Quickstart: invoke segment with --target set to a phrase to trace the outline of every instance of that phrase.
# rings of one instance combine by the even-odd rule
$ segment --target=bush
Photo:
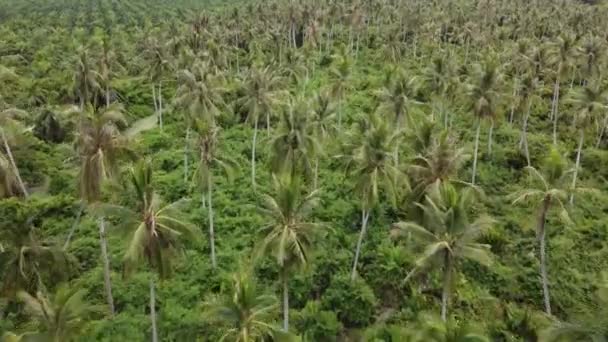
[[[352,282],[348,275],[343,274],[335,277],[323,297],[322,301],[324,309],[331,310],[337,313],[339,320],[343,323],[345,327],[362,327],[367,325],[372,322],[375,312],[375,308],[377,300],[371,288],[367,285],[365,281],[359,278]]]
[[[295,325],[298,331],[302,333],[309,341],[336,341],[338,335],[342,328],[341,324],[338,320],[335,313],[331,311],[322,310],[319,301],[309,301],[301,311],[297,313],[295,320]]]

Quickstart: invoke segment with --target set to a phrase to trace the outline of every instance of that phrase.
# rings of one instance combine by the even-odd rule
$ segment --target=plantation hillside
[[[538,0],[271,0],[0,0],[0,341],[438,341],[608,341],[608,165],[608,6],[604,1]]]

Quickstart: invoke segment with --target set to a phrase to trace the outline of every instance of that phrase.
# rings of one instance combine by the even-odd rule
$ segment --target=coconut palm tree
[[[490,56],[484,63],[475,65],[475,74],[469,90],[473,113],[475,118],[476,124],[475,144],[473,158],[473,166],[471,183],[475,184],[479,143],[480,130],[482,120],[489,120],[491,125],[489,136],[489,142],[492,138],[492,130],[496,116],[498,104],[499,85],[501,80],[501,75],[496,60]]]
[[[393,148],[401,134],[399,130],[395,131],[390,128],[390,124],[376,114],[369,114],[367,118],[359,123],[358,128],[351,136],[346,148],[349,153],[338,157],[345,159],[347,174],[353,177],[355,184],[355,190],[359,197],[362,218],[361,229],[355,252],[351,277],[354,281],[357,270],[357,266],[363,240],[366,233],[370,212],[379,200],[381,190],[395,203],[395,191],[397,179],[401,174],[396,164]]]
[[[268,129],[270,126],[270,117],[272,112],[279,100],[282,92],[277,88],[280,84],[281,80],[273,73],[269,67],[262,69],[254,67],[249,72],[243,86],[243,96],[237,102],[241,107],[246,109],[248,114],[247,121],[253,123],[254,127],[251,158],[251,168],[252,185],[255,190],[255,169],[256,147],[259,120],[261,115],[266,115],[266,122]]]
[[[469,158],[464,149],[458,147],[456,140],[448,131],[443,131],[431,137],[430,145],[423,152],[416,155],[408,167],[408,170],[412,180],[412,192],[420,195],[417,201],[422,201],[428,188],[438,181],[442,182],[456,180],[458,172],[464,164]]]
[[[432,59],[432,64],[424,69],[422,81],[425,88],[432,94],[431,98],[433,102],[448,100],[453,94],[455,82],[455,69],[451,60],[452,56],[449,54],[445,57],[436,57]],[[446,128],[449,121],[447,115],[444,120]],[[434,108],[432,108],[434,114]]]
[[[342,116],[343,102],[347,92],[351,86],[351,73],[352,63],[344,47],[342,47],[342,51],[340,55],[333,56],[335,61],[329,71],[330,77],[332,83],[331,92],[338,104],[337,112],[338,120],[338,129],[340,130],[342,126]]]
[[[0,197],[10,196],[19,192],[26,197],[29,195],[28,191],[22,179],[11,149],[11,143],[19,132],[24,130],[19,120],[24,118],[26,113],[24,111],[12,108],[0,110],[0,137],[2,141],[2,153],[0,153],[0,173],[1,177],[0,190]],[[15,191],[15,185],[18,185],[18,191]]]
[[[150,160],[143,159],[130,169],[130,180],[137,203],[135,209],[106,204],[99,204],[96,208],[99,212],[109,214],[119,219],[118,229],[129,233],[130,237],[124,257],[125,271],[127,275],[144,260],[152,270],[156,271],[161,279],[171,276],[171,261],[180,247],[180,240],[189,241],[196,240],[195,228],[189,223],[183,220],[184,215],[182,209],[186,201],[182,200],[166,205],[154,190],[152,165]],[[152,342],[158,342],[156,312],[155,276],[151,273],[149,278],[150,298],[150,313],[152,329]]]
[[[408,77],[404,71],[399,70],[393,70],[387,74],[383,88],[377,92],[377,96],[380,102],[380,110],[392,116],[397,127],[402,127],[404,120],[411,125],[411,111],[414,105],[419,104],[415,98],[418,91],[418,83],[416,77]]]
[[[433,265],[439,265],[442,270],[442,279],[443,285],[441,307],[441,319],[446,322],[450,295],[453,284],[453,278],[457,268],[462,260],[472,260],[488,267],[492,262],[492,258],[489,245],[478,243],[479,238],[492,226],[493,220],[488,216],[482,215],[472,220],[469,214],[476,201],[476,190],[469,187],[459,190],[448,182],[441,182],[437,181],[429,189],[423,203],[419,203],[424,213],[422,225],[414,222],[400,222],[395,224],[394,236],[406,235],[411,237],[423,251],[421,255],[416,261],[414,267],[406,277],[406,281],[419,272]]]
[[[106,107],[109,107],[111,102],[111,86],[112,78],[114,78],[119,70],[123,72],[124,68],[118,61],[115,51],[111,49],[109,38],[104,38],[102,46],[102,54],[99,63],[98,82],[100,89],[103,89]]]
[[[175,102],[180,107],[187,109],[186,118],[187,125],[186,134],[186,144],[184,144],[184,182],[189,178],[188,166],[188,141],[190,137],[192,122],[195,119],[201,119],[214,121],[224,103],[222,96],[223,89],[221,85],[221,80],[218,76],[211,73],[208,63],[202,62],[197,62],[192,66],[192,70],[182,70],[179,75],[179,87],[177,88]]]
[[[299,268],[307,266],[310,260],[310,251],[313,246],[315,236],[322,226],[310,221],[311,210],[316,206],[318,199],[318,190],[307,194],[303,192],[302,185],[299,177],[288,174],[273,175],[274,195],[264,195],[261,211],[269,223],[263,227],[262,232],[266,235],[259,250],[263,253],[272,255],[276,260],[282,285],[283,299],[283,331],[289,331],[289,304],[288,283],[292,272]]]
[[[209,235],[212,265],[214,269],[217,265],[215,247],[214,217],[213,202],[213,169],[219,167],[225,174],[230,181],[233,178],[235,162],[225,156],[220,155],[217,150],[219,128],[212,120],[200,118],[194,118],[192,121],[198,148],[199,162],[194,177],[200,188],[203,193],[203,197],[207,196],[209,226]]]
[[[568,101],[571,104],[578,110],[575,119],[575,126],[577,126],[579,133],[579,138],[576,156],[576,162],[571,187],[573,190],[576,186],[577,178],[580,167],[581,153],[584,142],[586,128],[593,122],[597,120],[597,114],[604,114],[608,108],[608,89],[602,84],[601,80],[591,82],[582,89],[573,91]],[[570,195],[570,203],[574,202],[574,194]]]
[[[78,53],[79,57],[76,65],[76,69],[74,73],[73,82],[74,91],[79,100],[80,105],[80,109],[83,113],[87,104],[101,88],[99,82],[100,76],[97,71],[95,71],[91,63],[88,50],[84,47],[80,47]]]
[[[129,145],[130,139],[142,132],[156,127],[157,121],[154,115],[137,120],[128,127],[124,112],[124,107],[119,103],[114,103],[107,107],[98,110],[91,106],[87,106],[84,113],[80,114],[81,119],[75,145],[81,163],[78,179],[78,186],[82,202],[75,221],[67,237],[63,249],[67,249],[87,203],[93,203],[100,200],[102,186],[108,181],[115,181],[118,171],[118,162],[123,157],[132,157],[132,151]],[[63,114],[69,116],[80,112],[69,107]],[[103,249],[105,237],[102,237],[102,253]],[[103,226],[103,220],[100,220],[100,230]]]
[[[6,156],[0,152],[0,198],[4,198],[14,196],[20,193],[19,182],[9,158],[5,157]]]
[[[294,176],[302,171],[306,177],[310,176],[313,170],[312,161],[320,153],[321,147],[312,128],[310,121],[312,116],[309,103],[301,99],[292,99],[286,109],[282,113],[282,119],[277,131],[270,144],[272,152],[271,164],[274,173],[290,172]]]
[[[66,275],[63,272],[68,265],[67,254],[60,248],[48,240],[42,240],[37,237],[36,230],[29,221],[4,226],[0,235],[0,272],[3,276],[0,282],[0,296],[7,298],[13,298],[21,290],[35,293],[43,287],[43,281],[54,277],[50,275],[56,275],[62,278]]]
[[[312,111],[311,123],[313,132],[316,140],[322,147],[330,136],[332,132],[335,132],[334,128],[335,107],[331,101],[329,92],[325,91],[320,91],[317,95]],[[313,185],[313,189],[317,189],[318,185],[318,179],[319,159],[321,154],[324,154],[324,151],[318,151],[315,159]]]
[[[573,171],[567,168],[567,164],[557,150],[552,149],[544,162],[543,169],[543,173],[532,167],[527,167],[534,183],[531,187],[523,190],[512,195],[514,204],[522,202],[536,201],[540,201],[539,215],[536,230],[539,247],[540,273],[543,291],[543,296],[545,312],[550,315],[551,311],[548,274],[546,263],[546,218],[551,208],[557,208],[560,212],[560,216],[564,221],[569,222],[570,220],[564,204],[567,198],[569,191],[573,190],[567,184],[567,179]]]
[[[553,143],[557,145],[557,125],[559,113],[560,82],[565,73],[574,69],[572,64],[576,53],[577,38],[571,34],[566,32],[558,36],[555,42],[552,43],[550,47],[549,62],[555,66],[555,81],[552,101],[551,116],[553,120]]]
[[[265,293],[249,270],[241,270],[233,274],[229,292],[219,295],[210,296],[204,303],[205,311],[203,316],[226,327],[220,340],[226,340],[237,342],[251,342],[261,340],[271,335],[275,329],[272,323],[279,307],[276,297]]]
[[[81,119],[76,144],[76,149],[81,161],[79,180],[80,195],[83,201],[90,204],[100,201],[102,185],[109,180],[113,180],[117,174],[118,160],[129,151],[126,138],[121,131],[126,128],[127,123],[123,113],[123,107],[117,103],[107,108],[97,111],[91,106],[87,106],[85,111],[80,114]],[[99,216],[99,232],[104,274],[104,284],[110,313],[114,314],[114,303],[112,293],[110,268],[107,244],[106,230],[104,216]],[[75,225],[66,240],[66,249],[73,233]]]
[[[577,51],[577,56],[582,62],[582,72],[583,80],[582,85],[586,85],[588,81],[598,74],[601,66],[602,53],[601,52],[605,45],[600,38],[592,34],[591,33],[583,42]]]
[[[35,297],[24,291],[20,291],[17,295],[20,300],[25,304],[25,309],[29,316],[38,321],[39,332],[33,333],[28,333],[22,336],[22,340],[27,341],[67,342],[76,340],[94,314],[100,311],[98,307],[89,304],[85,301],[86,291],[82,289],[72,289],[65,284],[58,287],[53,296],[49,298],[39,291]]]
[[[167,59],[165,47],[155,38],[150,38],[147,43],[145,52],[149,65],[147,72],[149,78],[152,84],[152,95],[155,109],[155,113],[158,117],[159,126],[162,132],[163,126],[163,105],[162,84],[163,78],[170,69],[171,67],[169,60]]]
[[[527,162],[527,166],[531,166],[530,156],[528,142],[528,126],[533,100],[539,96],[536,94],[537,90],[540,86],[538,78],[530,74],[525,74],[520,81],[520,87],[519,91],[520,95],[520,102],[523,107],[525,107],[525,111],[522,122],[522,126],[520,142],[520,148],[523,148]]]

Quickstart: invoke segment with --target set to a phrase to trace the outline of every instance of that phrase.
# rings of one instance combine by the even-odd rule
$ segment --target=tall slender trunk
[[[252,186],[255,192],[256,187],[255,170],[255,159],[256,145],[258,129],[258,120],[257,115],[254,120],[254,131],[252,144],[251,165],[252,169],[251,172],[252,182]]]
[[[0,135],[1,135],[5,151],[8,157],[18,182],[21,191],[24,196],[28,198],[29,194],[20,175],[20,173],[15,161],[9,144],[5,134],[4,129],[0,128]]]
[[[296,30],[297,32],[296,27],[294,22],[294,24],[292,33],[293,47],[295,49],[297,48],[296,37]]]
[[[334,28],[333,24],[334,23],[330,24],[330,29],[326,43],[326,51],[330,51],[331,46],[333,45],[332,42],[333,36],[333,32]]]
[[[286,333],[289,329],[289,301],[288,286],[288,282],[287,271],[283,270],[282,274],[283,300],[283,329]]]
[[[158,109],[159,125],[161,132],[163,129],[163,118],[162,93],[162,82],[159,81],[158,90],[158,95],[157,93],[158,101]]]
[[[571,189],[574,190],[576,186],[577,178],[580,166],[581,153],[584,141],[584,129],[581,128],[580,131],[579,144],[578,144],[576,160]],[[574,193],[571,193],[570,198],[570,204],[574,204]]]
[[[157,115],[158,115],[158,106],[156,92],[156,88],[154,82],[152,85],[152,92],[154,107],[154,114]]]
[[[359,237],[356,248],[355,254],[352,271],[351,272],[351,280],[355,281],[354,280],[356,276],[357,272],[357,266],[360,254],[362,243],[363,240],[367,229],[367,225],[370,213],[368,208],[368,210],[363,209],[362,212],[362,222],[361,229]]]
[[[184,148],[184,182],[186,185],[188,181],[189,171],[188,159],[189,149],[189,143],[191,127],[190,126],[190,122],[188,119],[188,124],[187,128],[186,133]]]
[[[154,277],[151,273],[149,281],[150,293],[150,314],[152,334],[152,342],[158,342],[157,320],[156,319],[156,310],[155,303],[156,299],[155,290]]]
[[[605,132],[606,127],[608,124],[608,114],[606,115],[605,115],[601,125],[603,126],[599,128],[599,132],[598,137],[596,144],[596,148],[600,148],[601,143]]]
[[[110,86],[106,87],[105,93],[106,107],[107,109],[110,105],[110,89],[109,87]]]
[[[540,212],[537,231],[538,236],[539,248],[540,270],[541,281],[542,283],[543,296],[545,311],[548,315],[551,315],[550,295],[549,291],[547,270],[546,265],[546,231],[545,229],[546,215],[550,206],[550,197],[546,196],[543,202],[543,205]]]
[[[526,113],[523,119],[522,126],[522,130],[520,142],[520,148],[523,148],[527,163],[527,166],[531,166],[531,165],[528,142],[527,135],[527,131],[528,123],[531,107],[531,102],[529,98],[528,100]]]
[[[473,166],[472,175],[472,179],[471,184],[475,184],[476,175],[477,167],[478,151],[479,145],[479,141],[481,124],[481,120],[478,120],[476,131],[475,143],[474,152]]]
[[[215,244],[214,223],[214,219],[213,215],[214,215],[212,203],[212,185],[211,174],[210,171],[207,175],[208,188],[207,193],[208,210],[209,224],[209,232],[210,246],[212,265],[213,269],[217,267],[217,264],[215,250]]]
[[[70,230],[63,247],[63,250],[67,250],[69,246],[72,237],[74,233],[80,222],[81,216],[83,212],[86,205],[86,201],[82,200],[74,222]]]
[[[553,108],[553,112],[552,116],[553,120],[553,145],[557,144],[557,126],[559,111],[558,109],[559,107],[560,80],[561,64],[558,68],[558,74],[555,82],[554,89],[554,98],[552,106]]]
[[[443,283],[442,296],[441,315],[441,319],[445,322],[447,319],[447,310],[449,303],[449,299],[451,286],[452,266],[452,260],[448,250],[444,250],[444,254]]]
[[[318,177],[319,163],[319,159],[317,156],[315,159],[314,173],[313,184],[313,189],[315,189],[315,191],[318,187]]]
[[[270,114],[268,111],[266,114],[266,123],[267,137],[270,137]]]
[[[338,98],[338,106],[337,110],[338,116],[338,130],[341,130],[342,120],[342,101],[341,96],[339,100]]]
[[[465,52],[464,61],[464,65],[467,65],[468,61],[470,46],[470,42],[468,38],[465,38]]]
[[[517,95],[517,80],[515,80],[514,83],[512,98],[510,112],[509,119],[509,123],[511,123],[512,124],[514,120],[515,104],[515,99]]]
[[[111,279],[110,268],[110,262],[108,253],[107,248],[107,241],[106,234],[104,217],[99,217],[99,227],[100,243],[104,275],[104,285],[108,304],[111,316],[113,316],[115,311],[113,298],[112,291]]]
[[[492,152],[492,143],[494,124],[494,120],[491,120],[490,125],[488,137],[488,155],[491,156]]]

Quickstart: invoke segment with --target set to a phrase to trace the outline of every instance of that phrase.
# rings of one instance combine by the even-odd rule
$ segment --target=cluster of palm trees
[[[480,171],[480,154],[491,160],[495,146],[515,150],[530,174],[526,188],[508,196],[515,203],[534,201],[538,206],[537,232],[539,271],[545,313],[552,316],[547,246],[547,218],[555,208],[566,224],[577,193],[595,192],[580,186],[581,163],[588,134],[596,134],[594,147],[603,148],[608,115],[608,84],[603,77],[608,46],[604,8],[572,3],[567,7],[532,2],[515,5],[500,1],[450,1],[439,3],[414,1],[263,3],[175,17],[170,22],[143,23],[127,29],[125,22],[105,22],[76,48],[75,42],[60,44],[55,38],[63,29],[51,34],[50,42],[71,51],[69,62],[57,65],[61,78],[45,69],[46,84],[34,85],[40,70],[31,73],[18,58],[7,58],[10,67],[0,66],[0,85],[15,84],[18,90],[0,94],[0,198],[16,197],[26,201],[31,194],[45,192],[43,181],[22,176],[13,151],[19,140],[32,134],[53,144],[43,132],[65,129],[74,140],[78,169],[79,209],[61,249],[42,240],[31,219],[23,219],[28,234],[0,234],[2,296],[21,301],[40,323],[38,335],[68,341],[80,332],[81,322],[74,317],[98,313],[98,308],[84,305],[82,292],[59,287],[51,301],[45,295],[57,284],[50,284],[41,263],[50,256],[67,259],[71,241],[77,238],[82,214],[96,218],[108,315],[115,315],[108,235],[110,225],[129,233],[124,257],[125,275],[149,265],[151,340],[159,341],[156,311],[156,273],[161,280],[171,275],[171,261],[184,242],[198,241],[197,228],[187,219],[193,200],[163,201],[155,185],[153,156],[139,157],[135,151],[138,139],[155,130],[183,144],[183,183],[206,211],[209,261],[214,269],[221,269],[216,242],[229,227],[216,227],[216,178],[233,179],[244,163],[225,148],[224,129],[251,131],[250,165],[251,190],[261,198],[260,213],[265,221],[251,259],[233,278],[230,296],[211,296],[205,303],[208,320],[223,318],[224,337],[242,342],[282,336],[272,323],[278,310],[275,298],[261,291],[252,270],[260,259],[274,257],[282,295],[283,331],[289,332],[289,280],[309,264],[320,236],[341,228],[318,222],[314,212],[323,191],[323,173],[339,165],[359,205],[360,227],[349,272],[353,281],[360,275],[365,239],[380,208],[392,207],[396,213],[391,237],[418,256],[405,280],[421,278],[420,291],[428,285],[429,267],[441,271],[441,319],[445,321],[459,268],[466,259],[487,266],[495,260],[484,234],[497,222],[483,213],[485,175]],[[504,125],[520,133],[517,147],[494,139],[494,131]],[[21,59],[56,58],[70,55],[56,47],[31,56],[24,47]],[[529,135],[551,135],[547,154],[529,144]],[[127,183],[133,201],[117,199],[115,187]],[[137,102],[153,109],[135,117],[130,111]],[[565,147],[574,151],[574,167],[558,152]],[[586,330],[577,326],[577,333],[595,336],[603,327]],[[459,142],[472,136],[472,150],[459,147]],[[484,155],[479,144],[487,127],[487,151]],[[36,119],[27,113],[42,109],[52,112]],[[62,84],[71,77],[71,89]],[[15,47],[9,35],[6,46]]]

